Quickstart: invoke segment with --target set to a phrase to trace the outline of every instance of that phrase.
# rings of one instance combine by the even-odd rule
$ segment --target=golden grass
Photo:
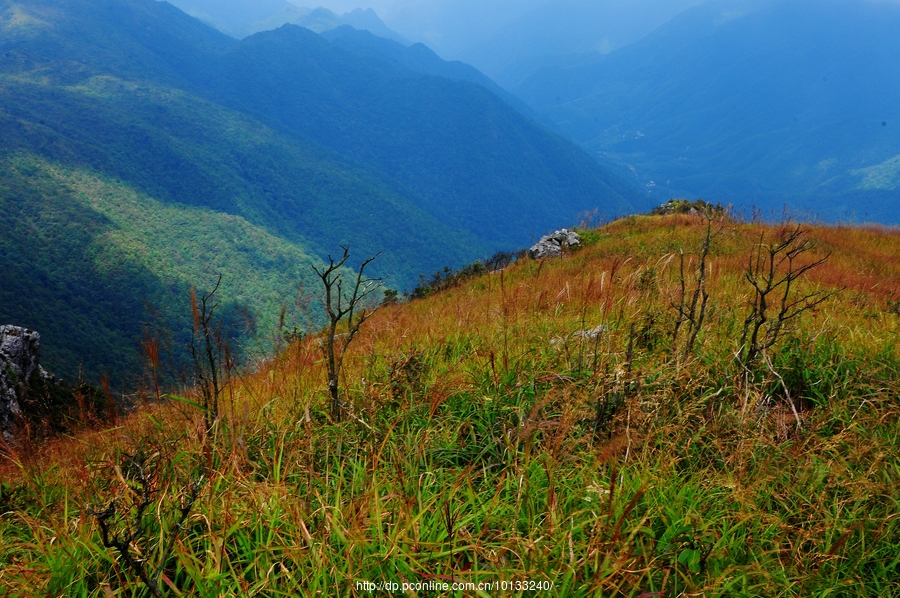
[[[337,426],[327,420],[325,374],[317,337],[292,346],[258,371],[234,377],[226,390],[221,424],[214,438],[206,437],[199,414],[182,402],[150,407],[129,416],[116,429],[51,440],[26,454],[14,450],[1,466],[7,493],[16,487],[27,498],[0,519],[0,534],[13,548],[0,555],[0,586],[59,594],[134,595],[143,587],[99,542],[89,508],[125,491],[126,483],[115,472],[125,454],[144,444],[183,458],[165,489],[171,503],[194,467],[205,472],[207,489],[165,573],[185,595],[359,595],[355,581],[445,579],[543,579],[555,582],[551,595],[825,595],[897,595],[888,577],[900,569],[887,558],[897,532],[898,420],[898,314],[890,307],[900,294],[900,236],[895,231],[805,226],[816,246],[809,259],[832,255],[797,287],[799,292],[844,290],[802,318],[770,357],[806,407],[796,414],[779,395],[781,385],[764,370],[745,380],[733,360],[751,291],[742,274],[751,246],[776,234],[768,225],[725,222],[713,243],[708,273],[711,306],[695,352],[684,360],[669,353],[678,280],[678,251],[690,266],[706,227],[696,216],[632,217],[584,233],[589,243],[562,260],[524,261],[423,300],[379,309],[352,344],[342,380],[354,417]],[[607,327],[595,341],[574,338],[572,332]],[[596,434],[598,408],[619,397]],[[61,566],[61,551],[80,556],[74,569]],[[423,364],[414,374],[402,369],[410,363]]]

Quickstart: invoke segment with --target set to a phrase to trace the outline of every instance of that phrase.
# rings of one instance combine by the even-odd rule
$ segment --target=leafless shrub
[[[104,546],[117,552],[122,563],[144,583],[151,595],[158,598],[164,597],[160,583],[179,535],[200,493],[203,483],[202,475],[189,483],[182,493],[180,503],[174,510],[174,522],[166,526],[166,515],[162,499],[157,497],[162,494],[165,483],[164,461],[171,465],[171,460],[164,458],[158,449],[149,453],[139,449],[133,454],[126,454],[120,467],[121,479],[125,484],[121,495],[108,503],[106,507],[91,511],[100,528],[101,539]],[[156,565],[151,564],[152,559],[156,561]]]
[[[679,252],[679,292],[677,301],[671,304],[676,313],[672,338],[672,345],[671,350],[674,355],[678,350],[678,342],[680,333],[684,330],[686,337],[682,351],[684,358],[688,357],[692,351],[704,321],[709,297],[707,286],[707,268],[712,240],[722,231],[721,227],[713,234],[712,227],[712,218],[706,217],[706,231],[698,252],[696,268],[690,273],[686,272],[684,251]]]
[[[350,257],[349,246],[341,246],[343,254],[337,261],[328,255],[329,264],[321,269],[312,266],[322,283],[324,291],[323,305],[330,322],[321,345],[326,359],[329,392],[331,400],[331,416],[334,421],[340,421],[343,403],[340,398],[339,387],[339,378],[347,348],[353,340],[362,325],[377,308],[365,309],[365,300],[382,286],[383,278],[367,278],[364,273],[366,267],[377,258],[380,252],[362,262],[352,283],[352,290],[348,292],[344,290],[344,266]],[[346,326],[346,333],[338,335],[338,330],[342,321]]]
[[[750,312],[744,322],[738,355],[739,363],[748,370],[767,350],[775,345],[789,330],[791,322],[803,313],[814,308],[837,293],[821,291],[809,292],[797,296],[795,283],[808,272],[827,261],[831,254],[809,261],[804,258],[814,249],[813,243],[798,224],[793,227],[783,226],[773,243],[766,244],[762,237],[750,254],[743,276],[754,289],[750,304]]]

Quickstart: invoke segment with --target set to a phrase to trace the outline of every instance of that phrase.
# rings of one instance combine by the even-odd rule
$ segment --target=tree
[[[822,264],[831,256],[830,252],[821,258],[809,261],[803,259],[814,247],[799,225],[795,227],[784,226],[773,243],[765,244],[762,238],[751,252],[743,277],[750,283],[754,290],[750,306],[750,312],[744,322],[738,357],[742,366],[747,369],[782,337],[791,321],[806,311],[812,309],[837,293],[818,291],[796,296],[794,283],[810,270]]]
[[[219,304],[213,300],[223,278],[220,274],[213,290],[198,299],[196,289],[191,289],[191,305],[193,320],[193,333],[189,349],[194,367],[195,381],[201,393],[206,429],[210,432],[218,419],[219,411],[219,399],[222,389],[220,366],[223,360],[229,361],[229,348],[224,339],[221,322],[213,324],[213,313]]]
[[[686,328],[687,337],[683,351],[685,359],[689,356],[704,322],[709,295],[707,287],[707,267],[712,241],[724,228],[719,228],[714,234],[712,230],[712,221],[711,217],[706,217],[706,232],[698,253],[698,260],[692,283],[692,289],[688,289],[688,276],[685,271],[685,256],[683,251],[680,252],[679,279],[680,284],[679,301],[671,305],[676,312],[676,316],[672,338],[672,354],[676,354],[679,335],[683,324]]]
[[[349,246],[341,246],[343,253],[340,259],[336,261],[329,254],[328,265],[322,269],[312,266],[322,283],[324,291],[323,303],[329,322],[325,337],[321,344],[326,361],[329,393],[331,400],[331,413],[333,421],[340,421],[343,403],[340,399],[339,379],[347,349],[355,337],[363,323],[377,310],[377,306],[367,310],[364,305],[365,299],[377,291],[382,285],[383,278],[367,278],[364,273],[366,267],[379,256],[380,252],[362,262],[354,278],[351,291],[347,292],[344,288],[344,266],[350,257]],[[338,334],[338,330],[342,321],[346,326],[346,333]]]

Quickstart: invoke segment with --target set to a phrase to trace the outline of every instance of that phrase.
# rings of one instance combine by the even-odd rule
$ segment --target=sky
[[[320,5],[340,14],[358,8],[373,8],[386,24],[399,33],[414,41],[422,41],[443,56],[454,59],[469,46],[489,37],[511,21],[542,5],[546,4],[552,0],[288,0],[296,5]]]

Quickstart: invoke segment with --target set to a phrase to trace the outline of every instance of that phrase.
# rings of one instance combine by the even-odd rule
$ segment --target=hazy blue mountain
[[[49,367],[69,377],[82,365],[87,376],[133,371],[142,324],[152,319],[170,331],[171,347],[182,347],[191,329],[185,300],[190,286],[206,289],[223,273],[222,313],[234,322],[255,322],[258,333],[271,339],[281,303],[294,306],[299,284],[307,300],[289,316],[302,324],[311,318],[309,264],[348,242],[360,258],[384,249],[373,272],[392,275],[391,286],[409,289],[419,274],[524,245],[548,229],[575,221],[579,212],[597,207],[613,215],[642,199],[632,187],[607,172],[581,150],[528,120],[479,84],[426,74],[392,60],[360,57],[301,27],[287,26],[239,42],[156,0],[69,0],[63,5],[48,0],[0,1],[0,320],[36,328],[44,335]]]
[[[372,4],[390,27],[411,40],[424,43],[444,58],[456,59],[469,47],[475,43],[488,39],[506,24],[533,9],[545,4],[546,0],[374,0]]]
[[[343,22],[339,16],[326,8],[311,8],[297,7],[292,5],[284,8],[270,17],[243,27],[235,32],[237,37],[242,38],[255,33],[276,29],[286,24],[298,25],[319,33],[342,26]]]
[[[487,89],[527,116],[549,126],[556,126],[547,119],[532,109],[516,96],[505,90],[473,66],[459,61],[445,61],[425,45],[420,43],[405,46],[397,42],[346,25],[320,33],[323,37],[342,49],[374,62],[387,61],[391,64],[419,73],[444,77],[450,79],[475,83]]]
[[[515,90],[523,99],[552,118],[574,140],[633,175],[656,199],[684,195],[779,210],[785,202],[798,209],[809,209],[825,218],[861,218],[900,223],[898,184],[900,144],[900,3],[846,0],[712,0],[683,13],[646,38],[610,54],[582,56],[582,63],[566,68],[548,68],[531,77]]]
[[[219,76],[214,93],[216,98],[271,125],[329,147],[351,162],[376,168],[414,194],[417,205],[451,225],[497,243],[515,243],[522,231],[536,231],[535,224],[571,220],[575,211],[596,205],[610,213],[621,213],[639,198],[632,188],[603,169],[582,150],[530,121],[481,85],[420,74],[384,61],[373,62],[344,51],[305,28],[286,26],[274,31],[254,35],[227,49],[213,68]]]
[[[389,39],[408,46],[411,42],[401,35],[391,29],[383,22],[372,8],[363,9],[357,8],[352,11],[345,13],[341,16],[342,23],[361,31],[367,31],[379,37]]]
[[[402,36],[388,28],[371,8],[365,10],[359,9],[340,15],[326,8],[320,7],[313,9],[288,6],[268,18],[236,30],[236,35],[242,38],[252,34],[276,29],[286,24],[291,24],[301,26],[317,33],[327,32],[343,26],[348,26],[361,31],[367,31],[377,36],[405,45],[409,45],[408,41]]]
[[[378,16],[372,8],[357,8],[345,13],[341,14],[324,7],[302,7],[284,0],[172,0],[171,3],[188,14],[233,37],[242,38],[259,32],[272,30],[287,24],[299,25],[319,33],[347,25],[408,45],[408,40],[388,27]]]
[[[283,0],[165,0],[186,13],[222,31],[234,36],[240,31],[246,29],[249,25],[266,19],[286,8],[296,8],[293,4]]]
[[[587,53],[605,54],[631,43],[648,34],[687,8],[699,4],[700,0],[550,0],[542,5],[510,21],[486,39],[473,44],[458,54],[458,58],[478,67],[501,85],[511,89],[517,86],[538,69],[551,65],[564,64],[575,55]]]

